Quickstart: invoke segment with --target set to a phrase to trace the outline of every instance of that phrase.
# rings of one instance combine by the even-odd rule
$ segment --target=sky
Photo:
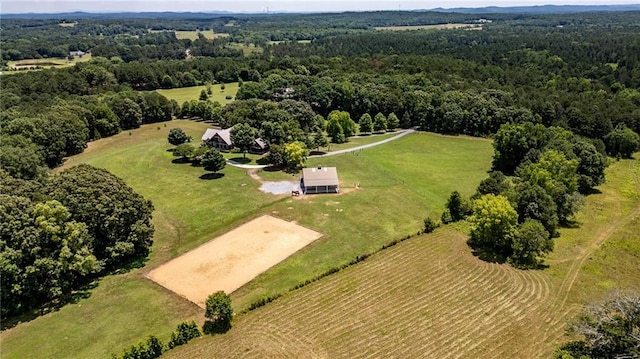
[[[78,11],[93,12],[158,12],[165,11],[188,12],[204,12],[221,11],[259,13],[272,12],[317,12],[324,11],[329,12],[352,11],[381,10],[406,10],[461,7],[508,6],[520,6],[554,4],[559,5],[601,5],[624,4],[637,4],[638,0],[573,0],[428,0],[424,1],[410,0],[346,0],[342,1],[330,0],[243,0],[227,1],[201,0],[171,1],[161,0],[157,1],[143,0],[86,0],[82,1],[52,0],[0,0],[0,13],[8,14],[15,13],[53,13]]]

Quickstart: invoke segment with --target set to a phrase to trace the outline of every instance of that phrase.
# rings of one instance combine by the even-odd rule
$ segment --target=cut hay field
[[[477,24],[459,23],[449,23],[447,24],[423,25],[392,26],[378,27],[373,28],[376,30],[397,31],[420,30],[434,30],[451,29],[466,28],[476,30],[482,30],[482,25]]]
[[[637,161],[626,160],[614,163],[608,170],[608,183],[600,187],[601,193],[590,196],[582,213],[578,216],[579,228],[563,229],[547,270],[535,271],[516,270],[507,265],[484,262],[473,256],[466,243],[466,235],[449,228],[441,228],[434,233],[413,238],[381,252],[363,262],[282,297],[264,307],[237,317],[233,328],[226,334],[201,339],[167,354],[167,358],[376,358],[380,357],[421,358],[549,358],[558,344],[565,340],[563,336],[566,321],[578,312],[583,303],[601,299],[612,289],[640,288],[640,246],[637,235],[640,231],[640,166]]]
[[[165,89],[155,90],[159,93],[171,100],[173,99],[177,101],[179,105],[182,105],[185,101],[198,100],[202,90],[206,90],[206,85],[201,86],[185,87],[181,88]],[[221,88],[222,84],[211,84],[212,94],[209,98],[212,102],[218,102],[223,105],[225,105],[233,101],[238,91],[238,82],[224,84],[225,88]],[[231,96],[231,99],[227,99],[226,96]]]
[[[299,199],[265,194],[257,190],[260,184],[243,170],[227,166],[221,179],[200,179],[204,172],[202,168],[173,163],[166,137],[171,128],[180,127],[197,139],[208,125],[190,121],[172,121],[165,124],[154,124],[91,143],[84,153],[66,160],[65,167],[84,162],[105,168],[122,178],[137,191],[153,201],[156,232],[150,257],[145,267],[102,279],[88,298],[65,306],[57,312],[45,314],[1,333],[2,358],[83,358],[106,357],[153,334],[166,341],[177,323],[191,319],[202,320],[202,309],[144,278],[144,273],[262,214],[269,214],[323,233],[323,237],[264,273],[232,294],[235,310],[242,310],[255,300],[267,295],[286,292],[295,285],[317,275],[334,266],[349,262],[357,255],[377,249],[383,244],[418,231],[427,215],[438,217],[450,192],[457,189],[469,195],[490,167],[492,149],[490,141],[484,140],[417,133],[387,144],[350,154],[310,160],[309,165],[338,166],[343,193],[337,195],[311,196]]]

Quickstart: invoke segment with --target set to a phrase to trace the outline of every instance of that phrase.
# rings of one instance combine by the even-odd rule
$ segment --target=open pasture
[[[170,122],[147,125],[90,143],[84,153],[67,159],[64,167],[85,163],[108,169],[154,203],[155,236],[151,254],[145,267],[102,279],[97,288],[90,290],[90,297],[2,332],[2,357],[75,358],[106,357],[153,334],[166,340],[176,324],[184,320],[202,320],[202,309],[145,278],[144,274],[257,216],[270,214],[324,234],[324,236],[258,276],[232,294],[234,308],[240,312],[256,300],[277,293],[286,293],[290,288],[331,268],[351,261],[355,256],[377,249],[383,244],[421,230],[424,216],[438,217],[450,192],[457,189],[466,195],[471,194],[490,166],[492,149],[488,140],[417,133],[392,142],[356,153],[309,160],[308,165],[337,166],[342,190],[341,194],[308,196],[301,198],[263,193],[259,189],[261,183],[248,175],[246,170],[227,166],[220,178],[207,177],[203,168],[174,162],[166,136],[171,128],[180,127],[197,140],[209,125],[192,121],[175,120]],[[285,174],[278,175],[290,179],[299,177]]]
[[[200,86],[186,87],[181,88],[165,89],[155,90],[159,93],[171,100],[176,100],[181,106],[185,101],[198,100],[202,90],[207,90],[205,85]],[[222,90],[222,84],[211,84],[212,93],[209,98],[211,102],[218,102],[223,105],[225,105],[233,101],[238,91],[238,82],[224,84],[225,88]],[[225,98],[228,96],[232,97],[229,99]]]
[[[164,264],[147,274],[148,278],[204,308],[207,296],[217,291],[231,293],[263,272],[322,236],[322,234],[289,222],[267,215],[263,215],[228,232],[187,253]]]
[[[481,30],[482,26],[478,24],[458,23],[450,23],[446,24],[424,25],[391,26],[379,27],[373,28],[376,30],[397,31],[420,30],[436,30],[451,29],[466,28],[476,30]]]
[[[602,299],[613,289],[639,288],[637,274],[640,270],[640,247],[637,236],[640,231],[640,165],[634,159],[613,163],[607,171],[608,183],[599,187],[600,192],[589,197],[584,209],[577,218],[580,227],[562,229],[560,238],[556,238],[556,249],[548,261],[550,267],[544,270],[517,270],[506,264],[484,262],[473,255],[466,243],[467,236],[450,228],[441,228],[434,233],[410,239],[375,255],[366,261],[282,297],[264,307],[238,317],[232,329],[225,335],[205,338],[167,354],[168,358],[192,357],[235,358],[277,357],[282,358],[369,358],[384,357],[421,358],[549,358],[559,343],[565,341],[564,330],[567,321],[578,312],[584,303]]]

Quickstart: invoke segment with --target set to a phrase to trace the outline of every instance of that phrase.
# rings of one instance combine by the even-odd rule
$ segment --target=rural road
[[[346,153],[352,152],[376,146],[396,140],[416,131],[413,129],[407,129],[405,130],[401,130],[400,133],[392,137],[373,143],[354,147],[341,150],[335,151],[330,152],[319,155],[312,155],[307,158],[314,158],[331,156]],[[228,164],[235,167],[247,169],[259,169],[264,168],[269,166],[267,165],[247,165],[236,162],[237,161],[227,160]]]

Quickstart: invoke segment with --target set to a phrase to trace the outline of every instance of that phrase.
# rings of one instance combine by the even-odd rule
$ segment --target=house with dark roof
[[[300,187],[304,194],[329,193],[339,193],[339,182],[336,167],[325,167],[319,166],[312,168],[303,168],[303,175],[300,183]]]
[[[212,147],[216,148],[220,150],[227,151],[233,149],[234,145],[231,138],[231,128],[223,129],[210,129],[212,128],[206,130],[202,137],[202,141],[208,145]],[[268,149],[268,144],[264,140],[260,138],[255,138],[254,143],[249,150],[251,152],[260,154],[265,153]]]

